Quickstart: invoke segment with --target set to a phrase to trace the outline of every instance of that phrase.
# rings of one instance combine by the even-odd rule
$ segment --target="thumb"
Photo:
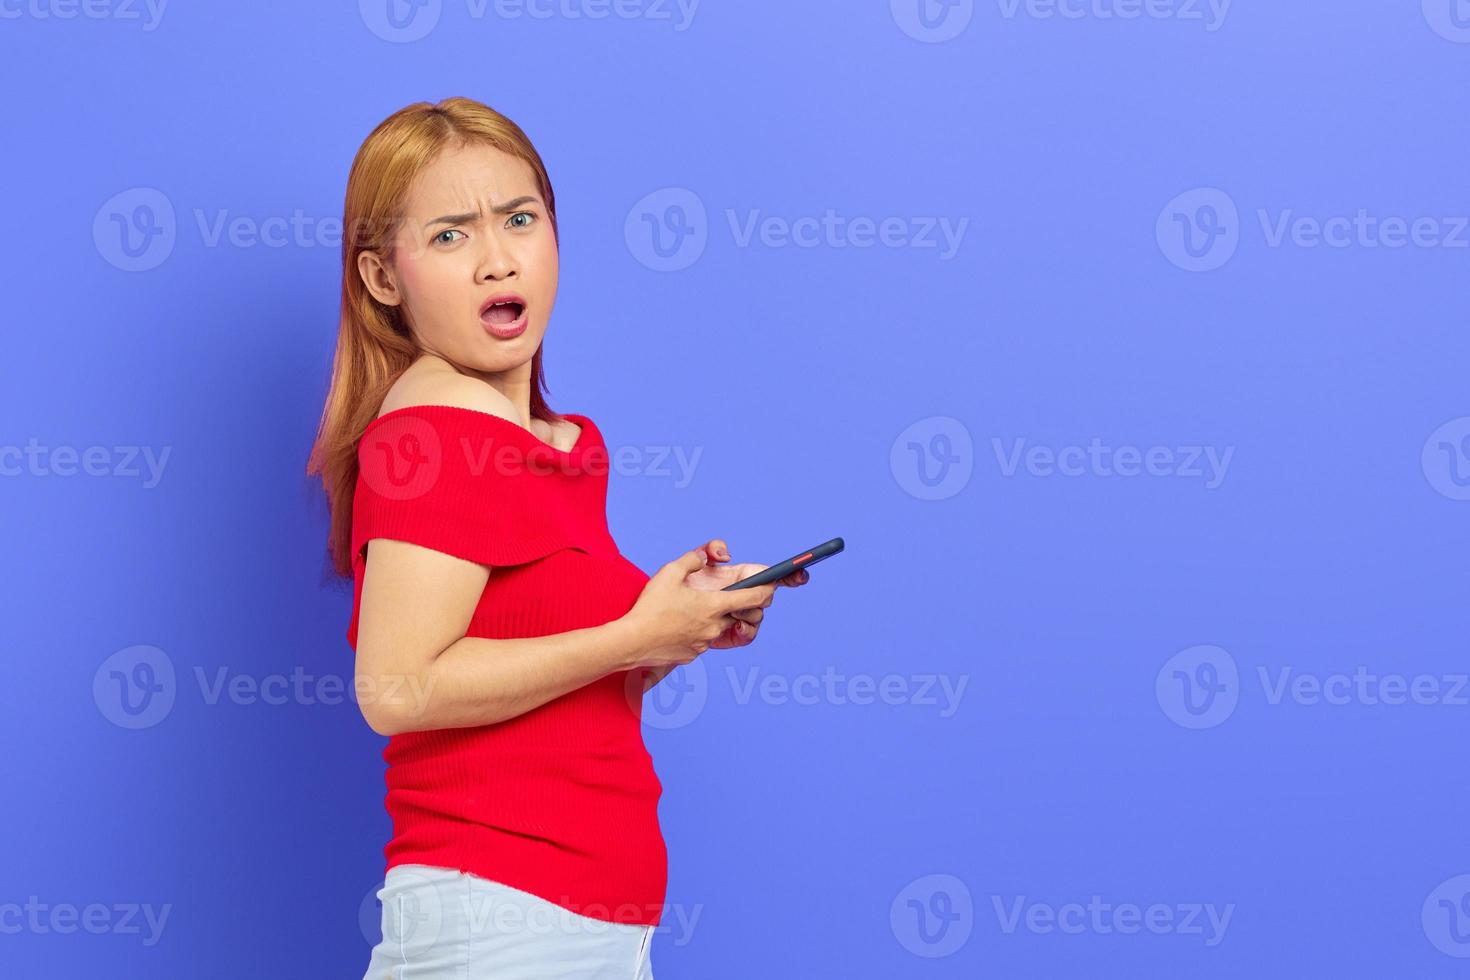
[[[776,589],[776,582],[734,591],[728,593],[722,592],[714,594],[725,597],[720,604],[721,612],[727,615],[735,611],[762,606],[772,598]]]
[[[676,576],[681,580],[688,575],[705,567],[707,563],[705,553],[702,548],[691,549],[664,567],[670,570],[670,574]]]

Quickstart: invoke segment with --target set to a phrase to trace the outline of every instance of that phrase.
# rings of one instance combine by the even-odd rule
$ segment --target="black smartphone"
[[[836,537],[723,588],[722,591],[741,589],[763,585],[783,578],[797,570],[808,567],[819,561],[843,551],[844,543],[842,537]]]

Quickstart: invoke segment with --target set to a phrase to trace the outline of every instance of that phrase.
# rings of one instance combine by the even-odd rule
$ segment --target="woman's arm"
[[[360,709],[372,730],[380,734],[487,725],[518,716],[615,671],[634,668],[645,648],[640,632],[627,617],[601,625],[540,637],[503,639],[464,636],[491,571],[485,566],[406,542],[381,538],[371,540],[360,602],[355,679]]]

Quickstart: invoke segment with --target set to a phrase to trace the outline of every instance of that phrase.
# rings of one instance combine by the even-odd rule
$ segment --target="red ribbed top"
[[[510,885],[589,917],[654,926],[661,920],[668,860],[656,810],[662,790],[641,734],[641,673],[619,670],[517,717],[490,725],[396,734],[385,747],[387,804],[393,827],[384,870],[405,862],[457,869]],[[448,406],[413,406],[391,411],[371,421],[359,443],[352,526],[355,591],[348,641],[355,651],[367,542],[376,537],[407,541],[493,567],[465,635],[490,638],[534,637],[594,626],[619,618],[634,605],[649,577],[620,554],[605,521],[609,453],[596,426],[586,416],[563,413],[582,427],[574,448],[562,452],[510,420],[479,411]]]

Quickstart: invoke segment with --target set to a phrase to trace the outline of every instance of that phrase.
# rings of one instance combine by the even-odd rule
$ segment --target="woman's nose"
[[[478,275],[481,280],[488,279],[500,280],[518,272],[518,264],[513,251],[490,235],[487,239],[479,264]]]

